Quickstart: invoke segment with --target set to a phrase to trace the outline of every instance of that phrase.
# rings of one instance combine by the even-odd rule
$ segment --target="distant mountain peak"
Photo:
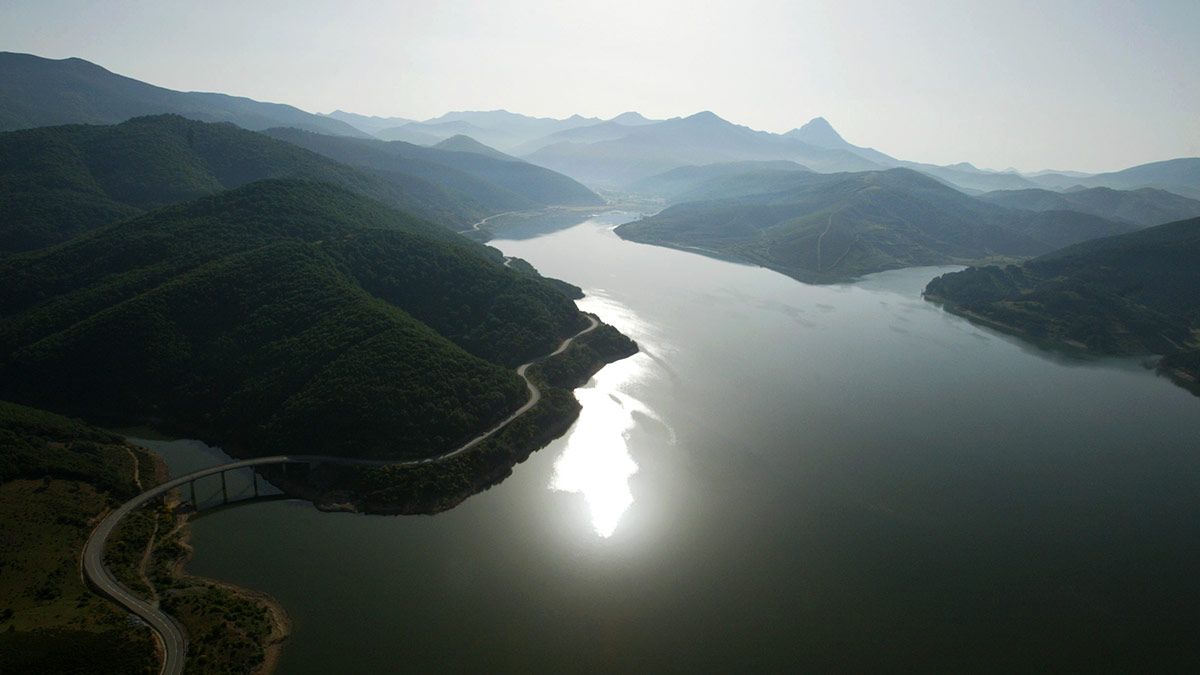
[[[841,136],[825,118],[819,116],[812,119],[801,127],[789,131],[785,135],[818,147],[837,149],[850,147],[849,143]]]
[[[610,121],[618,124],[629,125],[641,125],[651,123],[654,121],[647,118],[640,113],[635,111],[628,111],[613,117]]]
[[[976,172],[980,172],[981,170],[970,162],[963,161],[954,164],[948,165],[948,168]]]
[[[731,123],[712,112],[705,110],[686,117],[682,118],[683,122],[691,124],[710,125],[731,125]]]
[[[430,146],[434,148],[457,152],[467,152],[491,157],[508,161],[521,161],[516,158],[501,152],[465,134],[457,134]]]

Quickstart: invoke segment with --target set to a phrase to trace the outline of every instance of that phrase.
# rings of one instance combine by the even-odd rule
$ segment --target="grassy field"
[[[132,673],[156,673],[158,665],[153,638],[147,628],[130,620],[128,615],[88,589],[79,572],[79,558],[94,518],[108,507],[108,498],[84,481],[52,479],[31,480],[23,479],[0,483],[0,614],[0,672],[25,673],[45,672]]]
[[[160,662],[155,641],[149,630],[138,620],[90,590],[80,571],[80,555],[91,529],[109,509],[164,477],[164,469],[148,451],[126,443],[121,437],[71,419],[0,401],[0,673],[86,673],[90,675],[156,673]],[[186,667],[188,673],[254,673],[270,666],[271,646],[283,638],[287,622],[268,597],[182,574],[182,563],[188,555],[186,523],[164,508],[147,508],[130,515],[109,540],[105,555],[109,568],[123,583],[143,597],[156,599],[186,627],[192,643]]]

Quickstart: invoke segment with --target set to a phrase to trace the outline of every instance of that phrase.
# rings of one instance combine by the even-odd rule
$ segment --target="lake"
[[[1044,352],[946,313],[919,297],[930,278],[955,268],[921,268],[875,274],[853,284],[811,286],[763,269],[620,240],[610,229],[635,215],[613,212],[546,234],[536,222],[510,228],[491,244],[585,290],[582,306],[640,342],[642,353],[603,369],[578,395],[584,412],[569,433],[517,466],[511,478],[449,512],[428,518],[322,514],[305,503],[277,501],[212,512],[193,522],[194,572],[271,593],[291,615],[295,632],[283,650],[280,673],[374,673],[390,671],[611,671],[856,670],[1164,667],[1200,662],[1200,400],[1133,361],[1077,359]],[[219,452],[192,441],[148,441],[178,472],[219,461]]]

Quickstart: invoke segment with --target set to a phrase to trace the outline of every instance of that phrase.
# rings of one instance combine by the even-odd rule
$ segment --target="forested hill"
[[[231,448],[261,454],[293,449],[362,456],[427,456],[453,447],[518,406],[527,396],[523,382],[507,368],[544,352],[587,323],[571,301],[543,279],[509,269],[487,249],[330,184],[268,180],[107,225],[59,246],[0,259],[0,397],[98,419],[153,421],[164,428],[225,443]]]
[[[172,113],[203,121],[232,123],[244,128],[255,130],[278,126],[289,126],[340,135],[362,136],[366,134],[340,120],[308,113],[289,105],[263,102],[218,93],[182,92],[163,88],[113,73],[96,64],[77,58],[55,60],[22,53],[0,52],[0,131],[66,124],[115,124],[134,117]]]
[[[1132,190],[1121,190],[1105,187],[1096,187],[1062,192],[1041,189],[1003,190],[977,195],[978,199],[1007,207],[1035,211],[1072,210],[1130,223],[1146,227],[1200,216],[1200,201],[1155,188],[1143,188]]]
[[[452,189],[445,188],[417,175],[375,173],[349,167],[288,143],[230,125],[199,122],[172,115],[139,118],[111,126],[75,125],[34,129],[0,134],[0,254],[37,248],[65,240],[95,226],[161,206],[217,192],[265,178],[295,178],[329,182],[455,229],[494,211]]]
[[[401,141],[384,141],[369,139],[355,139],[288,129],[269,129],[265,133],[308,149],[345,164],[390,173],[395,172],[425,175],[438,182],[455,188],[498,211],[537,208],[549,205],[599,205],[604,201],[593,192],[573,179],[549,169],[512,158],[506,159],[480,152],[419,146]]]
[[[1133,230],[1135,226],[1073,211],[1027,212],[984,203],[911,169],[895,170],[834,174],[787,171],[753,172],[750,177],[769,186],[771,191],[752,195],[755,186],[732,176],[720,176],[716,188],[732,191],[739,196],[674,205],[652,217],[622,225],[615,231],[625,239],[713,253],[759,264],[809,282],[841,281],[872,272],[911,266],[957,263],[994,258],[1022,258],[1044,253],[1066,244]]]
[[[1180,382],[1196,388],[1200,378],[1200,249],[1200,217],[1158,226],[1129,234],[1090,241],[1047,254],[1019,266],[972,268],[932,280],[924,291],[929,299],[943,302],[946,308],[1029,338],[1098,353],[1119,355],[1164,354],[1164,364]]]

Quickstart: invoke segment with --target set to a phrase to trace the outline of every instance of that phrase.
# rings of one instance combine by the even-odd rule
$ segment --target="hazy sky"
[[[542,116],[611,116],[631,108],[661,118],[708,110],[754,128],[783,131],[823,115],[850,141],[908,159],[946,163],[965,160],[993,168],[1106,170],[1171,157],[1200,155],[1200,0],[1121,1],[1024,0],[819,0],[539,2],[535,0],[344,2],[238,0],[234,2],[0,0],[0,49],[55,57],[80,56],[122,74],[176,89],[220,91],[326,112],[339,108],[363,113],[427,118],[448,110],[501,108]]]

